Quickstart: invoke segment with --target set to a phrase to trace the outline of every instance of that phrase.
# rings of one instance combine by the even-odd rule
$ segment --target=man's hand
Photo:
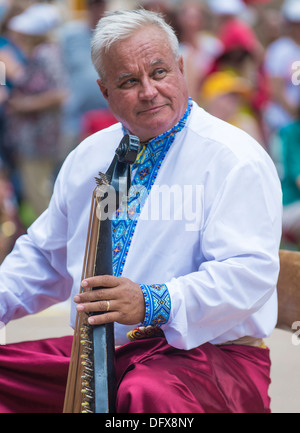
[[[88,320],[91,325],[96,325],[114,322],[126,325],[133,325],[142,322],[145,316],[145,307],[144,296],[139,284],[135,283],[128,279],[123,277],[116,277],[107,275],[88,278],[82,281],[82,288],[88,288],[101,287],[101,289],[87,291],[75,296],[74,301],[78,304],[77,311],[89,313],[102,312],[103,314],[90,316]]]

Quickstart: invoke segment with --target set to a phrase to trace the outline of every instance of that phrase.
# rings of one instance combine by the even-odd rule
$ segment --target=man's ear
[[[108,90],[103,81],[99,78],[98,80],[97,78],[97,83],[102,94],[107,101],[108,99]]]
[[[180,70],[183,75],[184,75],[184,62],[183,57],[181,54],[178,59],[178,65]]]

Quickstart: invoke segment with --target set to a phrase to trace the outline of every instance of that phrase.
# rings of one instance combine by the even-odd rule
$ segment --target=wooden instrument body
[[[115,387],[114,378],[114,338],[113,323],[101,326],[92,327],[87,321],[88,315],[85,313],[77,313],[74,334],[66,392],[64,411],[66,413],[73,413],[92,412],[105,413],[114,412],[114,404],[115,398],[114,391]],[[85,252],[82,279],[96,275],[96,270],[97,254],[99,258],[98,243],[99,236],[104,234],[108,240],[106,252],[108,259],[102,261],[102,273],[112,274],[111,254],[107,254],[107,252],[111,252],[111,221],[108,219],[100,221],[99,214],[99,204],[97,198],[96,188],[93,193],[91,206],[89,226]],[[99,395],[103,397],[95,399],[95,395]]]
[[[92,326],[88,324],[88,314],[77,312],[71,356],[64,405],[64,413],[115,413],[115,401],[116,391],[114,357],[114,323]],[[130,185],[130,165],[135,161],[139,148],[139,141],[137,137],[125,135],[116,151],[116,154],[106,174],[99,173],[100,177],[96,179],[98,186],[93,191],[82,275],[82,280],[97,275],[112,275],[112,214],[118,207],[123,199],[127,199],[128,192]],[[107,213],[104,202],[105,197],[113,197],[108,201],[111,205]],[[80,291],[87,290],[81,287]],[[100,289],[97,287],[92,290]]]

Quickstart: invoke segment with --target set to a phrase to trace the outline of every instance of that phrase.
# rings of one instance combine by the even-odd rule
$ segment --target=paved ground
[[[272,382],[270,387],[271,405],[273,413],[300,413],[300,344],[295,345],[292,339],[292,333],[276,329],[271,337],[266,340],[266,344],[270,347],[272,365],[271,376]]]
[[[266,344],[270,347],[271,352],[272,368],[271,375],[272,383],[270,389],[272,413],[300,413],[300,339],[297,346],[292,339],[292,333],[279,330],[275,330],[272,336],[266,340]],[[66,335],[72,335],[73,332],[68,323],[68,303],[64,303],[49,309],[37,315],[28,317],[11,322],[4,330],[0,331],[0,344],[51,337],[58,337]]]

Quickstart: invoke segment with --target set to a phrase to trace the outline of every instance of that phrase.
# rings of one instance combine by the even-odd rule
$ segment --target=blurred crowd
[[[115,120],[97,86],[97,76],[90,59],[90,41],[93,29],[103,14],[113,4],[108,0],[85,0],[84,13],[75,17],[68,1],[0,0],[0,236],[0,263],[13,246],[15,240],[47,207],[56,175],[65,157],[82,139],[96,131],[112,124]],[[296,249],[300,244],[300,0],[144,0],[127,2],[117,4],[132,7],[139,6],[161,12],[176,31],[180,42],[180,50],[185,62],[185,70],[190,96],[210,113],[248,132],[267,150],[276,165],[283,187],[283,243]]]

